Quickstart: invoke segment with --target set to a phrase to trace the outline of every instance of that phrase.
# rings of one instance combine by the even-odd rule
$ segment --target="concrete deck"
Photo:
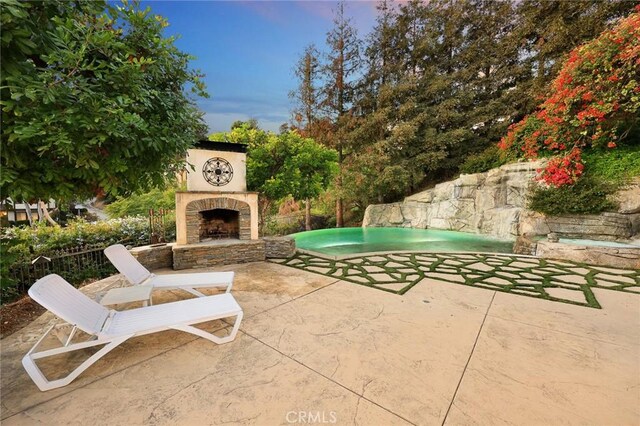
[[[233,292],[246,314],[236,341],[219,346],[185,333],[169,331],[130,340],[98,362],[67,387],[41,393],[25,373],[19,361],[54,318],[47,313],[21,331],[2,340],[1,417],[3,426],[41,424],[131,424],[341,424],[386,425],[403,424],[446,425],[494,424],[535,425],[546,424],[640,425],[640,295],[594,288],[601,310],[441,282],[427,278],[401,296],[276,264],[256,263],[218,268],[237,271]],[[89,294],[116,284],[116,276],[84,288]],[[62,371],[69,358],[47,365],[45,371]],[[181,292],[164,292],[156,301],[184,298]],[[223,329],[226,324],[218,322],[208,329]]]

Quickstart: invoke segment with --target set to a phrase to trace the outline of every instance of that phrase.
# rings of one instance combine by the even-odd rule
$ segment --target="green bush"
[[[573,185],[569,186],[555,187],[548,187],[536,186],[530,194],[528,208],[535,211],[551,216],[573,214],[595,214],[610,210],[616,207],[614,203],[607,198],[615,191],[615,185],[605,181],[591,177],[584,176]]]
[[[282,223],[275,220],[269,220],[265,221],[263,229],[263,235],[268,236],[281,236],[304,231],[304,217],[302,220],[291,223]]]
[[[29,261],[40,255],[53,255],[56,251],[85,246],[106,246],[120,242],[133,245],[143,245],[149,243],[149,224],[148,219],[141,217],[130,217],[122,219],[111,219],[106,221],[88,222],[82,219],[71,220],[66,227],[54,227],[48,226],[43,223],[32,228],[28,227],[19,227],[5,228],[2,232],[0,238],[11,241],[11,246],[7,248],[7,253],[16,256],[16,262]]]
[[[497,145],[493,145],[478,154],[469,155],[459,167],[460,172],[466,174],[480,173],[485,172],[491,169],[499,167],[507,163],[507,157],[503,151],[499,149]]]
[[[4,303],[7,299],[12,300],[20,293],[17,290],[18,281],[12,277],[10,268],[17,261],[18,257],[17,255],[9,252],[9,249],[15,245],[14,241],[0,237],[0,303]]]
[[[136,194],[126,197],[119,197],[105,208],[110,217],[115,218],[122,218],[132,216],[147,216],[150,209],[157,209],[175,210],[175,188],[169,188],[167,189],[155,189],[143,194]]]
[[[530,194],[528,207],[532,210],[549,215],[578,214],[596,214],[606,211],[610,211],[616,208],[615,203],[611,201],[611,197],[619,187],[627,182],[632,178],[640,175],[640,144],[619,146],[615,149],[592,149],[584,154],[585,174],[573,185],[558,188],[537,186]]]
[[[607,149],[593,150],[586,152],[583,156],[586,173],[598,179],[616,184],[623,184],[631,178],[635,176],[640,176],[640,144],[620,146],[615,149]]]
[[[0,302],[5,303],[20,297],[34,281],[48,273],[58,273],[74,285],[78,285],[90,279],[99,279],[113,274],[115,270],[112,265],[102,259],[93,251],[86,252],[81,248],[105,247],[112,244],[121,243],[134,246],[147,244],[149,240],[149,223],[147,218],[141,216],[95,222],[88,222],[82,219],[75,219],[65,227],[53,227],[40,224],[34,227],[15,227],[3,229],[0,235],[0,270],[2,274],[0,285]],[[52,258],[52,262],[42,268],[31,265],[31,261],[41,255]],[[77,249],[84,253],[59,257],[57,253],[66,252],[72,249]],[[173,225],[173,231],[175,235],[175,225]],[[167,234],[171,234],[169,228]]]

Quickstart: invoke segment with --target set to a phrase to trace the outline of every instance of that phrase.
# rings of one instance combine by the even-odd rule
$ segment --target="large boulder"
[[[562,260],[567,260],[579,263],[586,263],[592,265],[597,265],[629,269],[640,269],[640,247],[616,247],[585,245],[569,244],[559,242],[539,241],[536,247],[536,254],[538,257]]]
[[[616,200],[619,205],[618,212],[624,214],[631,214],[640,213],[640,178],[636,178],[633,182],[620,190],[616,195]]]
[[[633,234],[632,223],[628,215],[617,213],[608,213],[607,212],[597,215],[550,216],[545,218],[550,231],[563,237],[574,238],[604,240],[613,240],[629,239]]]
[[[429,210],[428,205],[423,203],[409,202],[404,203],[397,203],[370,205],[366,209],[363,221],[363,227],[394,227],[421,228],[423,229],[427,227]]]
[[[543,163],[539,162],[527,162],[506,165],[484,173],[462,175],[455,180],[439,184],[432,188],[405,198],[404,202],[381,205],[371,205],[366,209],[363,226],[378,227],[382,226],[447,229],[492,235],[503,238],[514,238],[518,233],[518,218],[525,204],[529,183]]]

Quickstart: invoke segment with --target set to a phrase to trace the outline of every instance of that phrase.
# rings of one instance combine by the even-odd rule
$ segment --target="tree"
[[[290,92],[290,97],[295,101],[295,107],[293,112],[294,120],[299,131],[302,135],[313,137],[318,133],[319,127],[315,125],[317,121],[320,111],[318,82],[320,65],[319,60],[319,53],[314,44],[312,44],[306,47],[294,70],[294,74],[298,80],[298,85],[297,90]],[[307,230],[311,230],[311,198],[305,199],[305,226]],[[281,133],[286,133],[289,129],[282,129]]]
[[[297,127],[305,131],[309,130],[319,115],[319,73],[320,69],[319,52],[313,43],[306,47],[294,69],[295,76],[298,81],[298,86],[295,90],[290,92],[289,96],[294,102],[294,107],[293,114]]]
[[[541,177],[546,184],[558,187],[574,184],[583,173],[584,167],[581,156],[583,150],[594,148],[614,149],[619,142],[638,129],[640,108],[640,87],[638,68],[640,61],[640,5],[634,13],[622,20],[612,29],[604,32],[597,38],[573,50],[562,64],[559,74],[552,83],[548,96],[536,111],[511,127],[510,132],[500,141],[500,147],[527,158],[534,158],[540,155],[553,156],[542,172]],[[638,139],[630,142],[638,145]]]
[[[337,155],[334,150],[326,148],[312,139],[303,137],[296,131],[288,131],[277,135],[273,133],[251,127],[246,124],[235,129],[225,135],[227,140],[248,145],[247,156],[247,185],[249,190],[259,192],[263,195],[260,199],[261,207],[261,219],[263,220],[272,202],[291,196],[297,200],[312,199],[318,197],[328,186],[335,175]],[[220,134],[212,134],[210,140],[219,140]],[[310,219],[306,218],[309,226]]]
[[[459,54],[466,23],[459,3],[437,2],[426,3],[415,0],[401,5],[397,10],[390,10],[384,2],[380,7],[381,14],[373,33],[370,37],[367,52],[369,68],[365,76],[365,85],[369,87],[358,104],[363,124],[353,135],[357,147],[357,156],[376,155],[379,162],[376,167],[380,178],[372,181],[377,202],[389,201],[414,190],[426,176],[444,168],[449,151],[470,136],[471,128],[461,132],[459,128],[470,100],[461,96],[461,84],[455,82],[461,68]],[[360,161],[371,162],[361,157],[354,164]],[[376,145],[371,149],[367,149],[368,144]]]
[[[557,73],[565,55],[579,45],[595,37],[603,31],[611,21],[630,13],[636,2],[623,0],[604,1],[598,0],[566,1],[550,0],[525,0],[517,4],[518,23],[514,30],[516,36],[521,40],[523,64],[531,73],[529,78],[518,85],[514,94],[519,100],[520,114],[515,117],[517,121],[533,110],[538,103],[538,99],[546,93],[548,86]]]
[[[130,216],[147,216],[151,209],[157,210],[162,209],[167,210],[171,210],[175,209],[175,197],[176,187],[169,187],[165,189],[154,189],[144,194],[135,194],[125,197],[119,197],[113,202],[106,206],[106,211],[111,218],[122,218]]]
[[[213,133],[207,138],[212,141],[226,141],[234,143],[240,143],[248,145],[248,149],[249,153],[253,149],[267,143],[271,134],[261,129],[252,123],[245,122],[238,126],[232,127],[231,131],[227,132]]]
[[[360,51],[360,41],[357,36],[357,32],[350,19],[345,15],[343,0],[338,5],[336,10],[332,29],[328,32],[326,41],[329,50],[326,59],[326,63],[322,70],[323,79],[325,84],[322,90],[322,106],[327,116],[321,125],[324,129],[325,142],[337,150],[339,170],[336,181],[337,198],[336,203],[336,227],[344,226],[343,217],[343,197],[341,193],[343,184],[342,173],[342,167],[344,159],[347,154],[348,144],[347,138],[349,127],[354,125],[351,119],[355,92],[356,78],[361,66]]]
[[[341,167],[336,186],[337,194],[360,208],[371,202],[387,202],[394,201],[427,185],[455,174],[467,158],[495,145],[505,133],[509,124],[520,119],[533,110],[540,96],[556,74],[563,57],[577,45],[595,36],[615,18],[629,12],[634,1],[603,1],[566,2],[546,0],[525,0],[517,2],[499,2],[484,0],[412,0],[395,4],[384,0],[379,3],[376,26],[366,39],[364,54],[365,70],[356,67],[342,99],[336,96],[340,91],[340,48],[350,44],[339,41],[345,10],[338,9],[334,26],[327,41],[327,49],[331,52],[323,74],[325,85],[325,115],[314,122],[319,131],[315,139],[338,149]],[[359,188],[346,188],[346,182],[358,182]],[[339,109],[340,99],[346,100]]]
[[[328,149],[309,138],[305,138],[293,131],[279,135],[270,134],[267,143],[253,148],[249,153],[247,160],[248,187],[254,190],[258,190],[271,200],[279,200],[289,195],[298,200],[317,197],[326,189],[333,177],[337,156],[335,151]]]
[[[462,144],[453,145],[448,152],[449,168],[455,170],[468,155],[481,152],[493,145],[506,131],[509,122],[509,118],[518,114],[517,106],[520,101],[514,97],[514,89],[530,75],[520,58],[520,41],[515,33],[517,19],[514,3],[485,0],[469,0],[464,12],[466,24],[466,33],[459,52],[460,63],[455,80],[460,82],[460,95],[468,101],[462,113],[463,120],[459,126],[470,130]]]
[[[128,3],[109,7],[105,2],[65,1],[27,2],[3,1],[1,14],[3,31],[2,44],[2,141],[0,189],[2,196],[18,200],[88,198],[97,193],[127,194],[165,184],[165,180],[183,166],[185,150],[204,132],[205,126],[193,100],[184,92],[188,87],[194,95],[207,96],[199,73],[188,67],[192,57],[176,49],[174,37],[164,38],[161,31],[168,25],[167,20]]]
[[[258,119],[254,118],[250,118],[250,119],[246,121],[238,120],[234,121],[231,126],[232,130],[246,126],[251,129],[259,129]]]

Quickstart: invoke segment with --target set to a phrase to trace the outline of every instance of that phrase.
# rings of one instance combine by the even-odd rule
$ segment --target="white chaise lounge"
[[[67,385],[98,360],[126,340],[135,337],[170,329],[178,330],[193,334],[219,344],[231,341],[235,338],[244,312],[230,293],[196,298],[124,311],[109,310],[91,299],[56,274],[51,274],[37,281],[28,291],[31,298],[69,324],[51,326],[24,357],[22,363],[26,371],[41,391],[45,391]],[[65,377],[54,380],[48,380],[36,364],[36,360],[99,345],[105,345]],[[229,317],[236,317],[235,322],[229,334],[224,337],[219,337],[195,327],[192,325]],[[39,344],[53,331],[63,345],[53,349],[38,351]],[[88,339],[73,343],[78,329],[90,335]],[[67,334],[64,327],[72,328]]]
[[[225,292],[230,293],[234,277],[234,272],[214,272],[169,274],[157,275],[153,274],[141,264],[137,260],[121,243],[107,247],[104,252],[107,257],[120,273],[121,273],[134,285],[144,285],[153,287],[155,289],[179,289],[184,290],[196,296],[201,297],[205,295],[195,289],[197,288],[220,287],[225,288]]]

